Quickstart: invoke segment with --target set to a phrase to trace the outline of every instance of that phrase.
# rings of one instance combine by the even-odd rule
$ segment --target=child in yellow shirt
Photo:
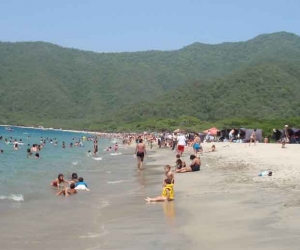
[[[167,179],[164,180],[164,185],[161,196],[158,196],[154,198],[149,198],[148,196],[145,200],[148,202],[159,202],[170,201],[174,200],[174,191],[172,181],[173,180]]]

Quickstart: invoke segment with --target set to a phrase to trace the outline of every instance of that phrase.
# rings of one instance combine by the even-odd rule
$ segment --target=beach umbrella
[[[207,130],[203,131],[203,133],[208,134],[206,133],[210,132],[210,135],[215,136],[216,136],[218,131],[220,131],[215,127],[213,127]]]

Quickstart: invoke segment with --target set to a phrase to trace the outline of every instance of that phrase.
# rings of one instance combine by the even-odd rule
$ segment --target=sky
[[[0,41],[42,41],[49,42],[63,46],[99,52],[112,52],[156,50],[175,50],[196,42],[213,44],[225,42],[243,41],[251,39],[260,34],[282,31],[292,32],[300,36],[300,0],[170,0],[0,0]]]

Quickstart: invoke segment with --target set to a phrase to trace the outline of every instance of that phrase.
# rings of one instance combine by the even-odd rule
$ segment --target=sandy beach
[[[200,172],[180,174],[175,175],[175,203],[181,217],[184,210],[185,223],[181,227],[183,233],[190,239],[190,249],[250,249],[268,249],[272,250],[287,249],[298,249],[300,224],[300,200],[298,196],[299,190],[299,145],[289,145],[283,150],[279,144],[259,144],[255,146],[242,144],[216,143],[217,151],[213,153],[205,153],[201,154],[202,166]],[[158,149],[149,157],[157,160],[153,163],[147,163],[148,169],[153,164],[170,164],[175,162],[175,154],[169,149]],[[273,170],[273,176],[257,177],[262,170]],[[189,156],[192,152],[191,148],[187,148],[183,159],[189,164]],[[210,144],[204,144],[204,150],[209,150]]]

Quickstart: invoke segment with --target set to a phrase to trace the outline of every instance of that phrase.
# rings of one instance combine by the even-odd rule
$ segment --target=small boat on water
[[[13,132],[13,129],[10,127],[5,127],[5,129],[6,131]]]

